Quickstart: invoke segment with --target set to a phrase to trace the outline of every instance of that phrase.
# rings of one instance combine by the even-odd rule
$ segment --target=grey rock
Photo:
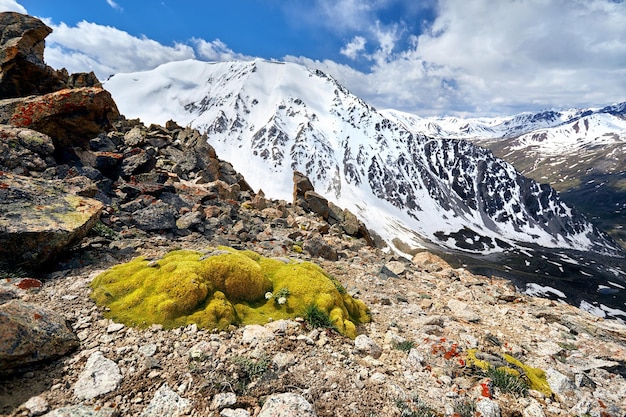
[[[107,326],[106,332],[109,333],[114,333],[119,331],[125,328],[125,325],[121,323],[111,323],[111,324]]]
[[[248,344],[254,346],[268,342],[274,340],[275,336],[272,330],[260,325],[246,325],[243,330],[243,334],[241,342],[243,344]]]
[[[295,354],[288,352],[277,352],[272,359],[272,362],[275,368],[279,370],[284,370],[295,363],[296,359]]]
[[[553,368],[548,368],[546,371],[546,378],[548,383],[550,387],[554,393],[562,395],[566,395],[570,393],[574,390],[574,385],[566,375],[564,375]]]
[[[371,356],[376,359],[377,359],[382,355],[382,351],[381,347],[376,344],[372,339],[365,335],[358,335],[355,339],[355,346],[357,351],[365,353]]]
[[[159,201],[133,213],[133,219],[138,228],[145,231],[167,230],[176,228],[176,217],[177,213],[174,207],[160,201]]]
[[[157,391],[148,406],[144,410],[141,415],[141,417],[176,417],[187,413],[191,407],[191,401],[180,396],[175,392],[169,388],[168,384],[164,383]]]
[[[386,268],[397,276],[399,276],[406,272],[407,267],[405,263],[398,261],[391,261],[385,264]]]
[[[225,409],[220,412],[220,416],[225,417],[250,417],[250,413],[247,410],[243,409]]]
[[[406,361],[407,365],[415,369],[421,369],[422,366],[425,360],[424,355],[418,350],[414,348],[410,350]]]
[[[483,417],[500,417],[501,411],[498,403],[490,399],[486,398],[480,398],[476,403],[476,412]]]
[[[67,324],[65,318],[53,311],[42,307],[16,300],[12,300],[0,305],[0,371],[13,369],[34,364],[38,362],[65,355],[78,347],[79,343],[78,337]]]
[[[181,216],[176,222],[176,227],[181,230],[192,229],[190,228],[195,227],[201,224],[203,220],[203,215],[199,212],[189,212]]]
[[[306,240],[303,244],[303,249],[309,253],[313,257],[321,257],[328,260],[334,261],[338,261],[338,253],[332,246],[327,243],[321,235],[316,235]]]
[[[135,174],[147,172],[151,169],[155,162],[154,161],[153,157],[143,150],[138,150],[137,152],[126,157],[124,159],[122,162],[121,169],[123,175],[127,178]]]
[[[545,414],[541,406],[538,402],[534,401],[530,404],[530,405],[525,408],[522,413],[523,417],[545,417]]]
[[[291,417],[295,416],[304,417],[317,417],[312,405],[303,397],[301,395],[289,393],[271,395],[264,404],[258,417]]]
[[[236,394],[231,392],[226,393],[219,393],[215,395],[210,406],[212,410],[221,410],[236,404],[237,400]]]
[[[43,397],[37,396],[32,397],[20,407],[28,410],[28,416],[37,416],[41,415],[45,413],[49,410],[49,404]]]
[[[99,350],[90,355],[84,369],[74,387],[75,396],[80,399],[86,400],[91,399],[115,390],[119,387],[123,378],[116,363],[105,357]]]
[[[396,274],[385,265],[384,264],[381,268],[380,273],[380,277],[385,280],[389,278],[398,278],[400,277]]]
[[[447,305],[455,316],[459,319],[464,320],[470,322],[476,322],[480,321],[480,316],[475,312],[465,303],[461,301],[454,299],[450,299]]]
[[[117,411],[115,408],[94,406],[93,407],[82,405],[76,405],[60,408],[52,411],[44,415],[43,417],[112,417],[117,415]]]
[[[138,351],[147,357],[151,357],[156,353],[157,349],[157,345],[153,343],[152,343],[139,347]]]
[[[40,172],[44,171],[50,165],[48,161],[54,150],[54,146],[51,138],[45,134],[24,128],[18,128],[7,125],[0,125],[0,170],[7,171],[17,174],[27,174],[31,171]]]
[[[124,136],[123,140],[126,145],[132,147],[138,146],[143,144],[146,138],[146,134],[138,127],[134,127],[127,132]]]

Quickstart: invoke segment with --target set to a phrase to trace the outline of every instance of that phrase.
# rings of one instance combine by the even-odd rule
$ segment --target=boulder
[[[343,223],[345,220],[344,209],[329,201],[328,204],[329,215],[328,216],[328,221],[331,225]],[[349,234],[345,228],[343,227],[345,231]]]
[[[320,216],[325,220],[328,220],[329,214],[328,200],[324,197],[314,191],[306,191],[304,195],[304,199],[301,203],[301,205],[305,210],[310,211]]]
[[[76,349],[79,345],[79,340],[62,316],[53,311],[17,300],[12,300],[0,305],[0,372],[32,365],[47,360],[62,356]]]
[[[158,200],[155,203],[133,213],[134,224],[140,229],[146,231],[168,230],[176,228],[177,212],[175,208],[168,204]]]
[[[45,134],[24,128],[18,128],[7,125],[0,125],[0,171],[8,171],[17,174],[26,175],[32,172],[42,172],[47,168],[53,164],[51,157],[54,150],[54,146],[51,138]]]
[[[83,238],[99,218],[103,205],[100,201],[70,194],[62,182],[26,177],[0,171],[0,261],[18,267],[35,268],[51,260],[69,245]]]
[[[351,236],[365,239],[368,245],[374,247],[376,244],[365,224],[358,220],[356,216],[347,209],[343,210],[333,203],[328,201],[325,197],[315,192],[314,188],[309,178],[299,171],[294,171],[293,176],[294,187],[293,190],[293,204],[300,207],[306,211],[315,213],[320,216],[331,225],[339,224],[345,233]]]
[[[268,397],[261,410],[259,417],[285,417],[289,416],[314,417],[317,415],[313,407],[305,398],[298,394],[290,393],[283,393],[281,394],[274,394]]]
[[[298,171],[294,171],[293,176],[294,189],[293,190],[293,201],[294,205],[299,205],[299,202],[304,200],[304,196],[307,191],[314,191],[314,188],[309,178],[302,173]]]
[[[445,260],[434,254],[427,252],[418,252],[412,259],[412,263],[427,272],[438,272],[451,267]]]
[[[74,392],[76,397],[83,400],[89,400],[116,390],[120,385],[123,377],[117,364],[113,361],[107,358],[99,351],[95,351],[89,357],[84,369],[81,373],[74,387]]]
[[[0,13],[0,98],[20,97],[35,94],[48,93],[63,88],[67,77],[67,73],[60,73],[45,65],[43,58],[45,38],[53,31],[40,20],[33,17],[13,12]]]
[[[44,95],[0,100],[0,124],[10,124],[17,127],[26,127],[49,135],[53,140],[56,148],[61,148],[78,146],[84,148],[88,148],[89,140],[104,131],[110,130],[114,121],[120,116],[116,105],[109,92],[99,87],[81,87],[83,88],[65,89]]]

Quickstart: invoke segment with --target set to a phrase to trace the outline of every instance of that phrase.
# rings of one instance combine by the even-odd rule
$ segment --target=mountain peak
[[[288,199],[292,172],[297,169],[309,177],[319,192],[353,211],[389,242],[397,238],[413,246],[435,245],[481,253],[500,252],[519,243],[616,253],[621,249],[585,219],[561,202],[554,190],[523,178],[508,164],[495,158],[491,153],[466,142],[430,138],[410,130],[405,124],[376,111],[327,75],[297,64],[262,61],[209,63],[190,60],[167,64],[151,72],[115,75],[106,84],[125,114],[157,124],[173,118],[182,125],[191,125],[207,133],[212,146],[246,176],[255,189],[263,188],[268,196]],[[547,112],[529,119],[541,124],[561,117],[555,112]]]

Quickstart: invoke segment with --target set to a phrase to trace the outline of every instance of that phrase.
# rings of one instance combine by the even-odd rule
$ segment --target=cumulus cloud
[[[169,46],[163,45],[156,41],[143,37],[136,37],[113,27],[100,25],[93,23],[82,21],[75,26],[69,26],[64,23],[57,25],[47,22],[54,32],[47,38],[47,46],[45,50],[46,63],[55,68],[65,67],[71,72],[94,71],[100,80],[104,80],[114,73],[139,71],[152,69],[163,63],[187,59],[196,57],[192,46],[179,43]]]
[[[626,84],[626,5],[622,2],[603,0],[553,0],[549,2],[538,0],[492,2],[488,0],[440,0],[437,18],[427,32],[417,38],[415,50],[409,53],[417,59],[450,69],[462,88],[474,91],[474,95],[486,101],[482,105],[499,109],[503,103],[532,103],[538,106],[546,106],[623,100]]]
[[[362,51],[364,51],[366,43],[367,42],[365,38],[361,36],[355,36],[352,40],[345,45],[345,47],[340,50],[341,54],[346,56],[351,59],[355,60]]]
[[[10,12],[8,11],[18,12],[23,14],[27,14],[27,10],[15,0],[0,0],[0,12]]]
[[[288,56],[283,59],[320,69],[333,76],[354,93],[379,108],[395,108],[424,115],[458,114],[463,115],[496,115],[552,107],[602,105],[626,100],[626,2],[614,0],[442,0],[415,1],[411,0],[311,0],[305,10],[300,2],[280,2],[283,11],[298,13],[297,24],[322,29],[345,41],[337,52],[344,63],[327,60],[314,60],[304,56]],[[196,57],[212,61],[253,58],[234,51],[219,39],[209,41],[197,38],[168,46],[144,37],[136,37],[115,28],[82,21],[73,27],[46,21],[55,31],[47,38],[46,61],[55,68],[66,67],[71,72],[94,70],[102,81],[113,73],[148,70],[166,62]],[[0,10],[27,11],[14,0],[0,0]],[[116,0],[107,0],[112,7]]]
[[[194,38],[192,41],[199,58],[209,61],[219,61],[242,60],[249,60],[254,58],[235,52],[226,45],[225,43],[218,39],[210,42],[203,39]]]
[[[336,7],[340,10],[354,9],[369,26],[369,32],[363,29],[359,34],[367,37],[371,50],[358,49],[360,54],[371,61],[370,66],[358,72],[328,61],[314,61],[304,57],[288,57],[288,59],[318,68],[332,74],[354,92],[379,107],[397,108],[424,114],[464,114],[491,115],[552,107],[602,105],[625,100],[626,87],[626,2],[610,0],[506,0],[495,2],[488,0],[439,0],[434,20],[422,27],[422,33],[407,33],[401,21],[385,26],[376,20],[376,10],[389,5],[382,1],[370,3],[370,9],[360,9],[353,1],[343,0]],[[356,53],[356,44],[349,43],[340,52],[351,58],[346,52]]]

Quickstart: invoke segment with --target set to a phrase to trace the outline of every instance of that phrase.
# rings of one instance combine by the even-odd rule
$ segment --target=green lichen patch
[[[479,351],[475,349],[469,349],[467,352],[467,365],[482,369],[488,372],[495,367],[498,371],[507,373],[512,376],[516,377],[527,384],[529,389],[539,391],[551,398],[553,393],[547,381],[546,374],[542,369],[530,367],[512,356],[507,354],[502,354],[501,358],[507,365],[503,366],[491,364],[488,360],[482,359]],[[511,386],[510,379],[502,377],[501,380]],[[518,391],[516,387],[518,393],[525,394],[525,390],[521,385]],[[495,374],[491,373],[492,378]]]
[[[224,329],[231,325],[264,324],[271,320],[303,317],[307,306],[314,305],[329,317],[334,327],[340,332],[352,338],[356,337],[356,325],[370,320],[369,311],[362,301],[354,299],[344,291],[339,291],[342,287],[320,267],[308,262],[299,262],[283,258],[267,258],[251,251],[239,251],[229,248],[220,248],[206,253],[187,250],[174,251],[155,261],[138,258],[125,264],[115,266],[96,277],[92,283],[92,298],[99,305],[108,307],[107,316],[126,325],[144,327],[157,323],[170,328],[196,323],[200,327],[210,329]]]

